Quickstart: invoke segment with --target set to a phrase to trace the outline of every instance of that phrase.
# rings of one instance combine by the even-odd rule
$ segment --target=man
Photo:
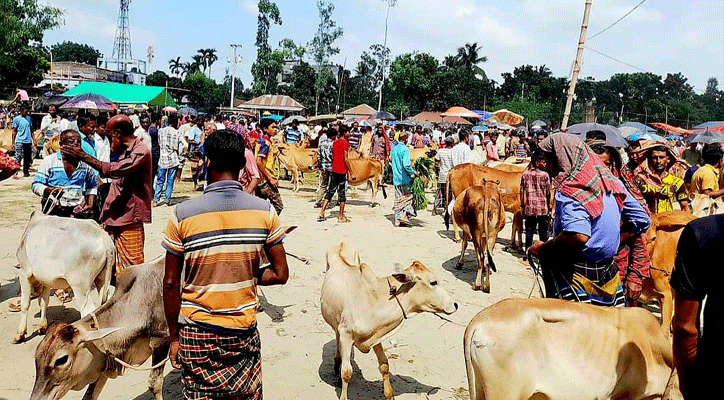
[[[216,115],[214,121],[213,121],[215,125],[216,130],[223,130],[227,128],[223,122],[223,117],[220,115]]]
[[[168,120],[169,126],[159,129],[158,133],[159,141],[159,149],[160,153],[158,173],[156,177],[156,182],[154,195],[152,205],[155,207],[164,204],[170,205],[170,201],[175,183],[175,178],[180,162],[179,148],[181,144],[181,133],[177,130],[178,122],[178,116],[175,114],[170,114]],[[164,199],[160,199],[165,183],[165,188]]]
[[[466,131],[462,131],[458,134],[459,136],[459,143],[452,148],[453,167],[461,164],[469,163],[472,157],[472,151],[467,143],[468,135]]]
[[[41,203],[43,211],[51,215],[80,218],[89,216],[93,209],[97,191],[97,175],[87,164],[72,156],[62,156],[60,151],[45,157],[41,163],[31,186],[32,192],[41,197]],[[60,137],[60,145],[72,147],[82,151],[81,146],[81,140],[79,134],[73,130],[65,130]]]
[[[319,142],[317,152],[317,165],[319,173],[320,184],[320,188],[317,200],[315,204],[315,208],[321,208],[329,185],[333,160],[333,144],[336,139],[336,130],[329,130],[329,134],[325,135],[325,138]]]
[[[393,176],[393,182],[395,189],[395,199],[393,207],[394,219],[394,226],[398,227],[402,225],[406,226],[409,225],[409,218],[418,216],[413,206],[412,179],[418,175],[411,166],[410,155],[410,150],[405,144],[409,135],[407,131],[400,132],[399,141],[392,150],[391,155],[391,161]]]
[[[300,131],[298,125],[298,121],[293,120],[290,128],[285,131],[284,140],[285,143],[293,144],[297,144],[301,143],[303,135]]]
[[[641,150],[643,154],[643,160],[635,172],[634,180],[647,203],[649,212],[657,214],[674,210],[674,201],[678,201],[682,211],[690,211],[689,199],[684,186],[684,180],[671,173],[677,162],[683,164],[666,145],[657,145]]]
[[[12,124],[15,147],[15,160],[19,163],[23,160],[23,176],[28,177],[30,176],[29,172],[32,161],[32,149],[33,145],[31,131],[31,119],[26,105],[21,108],[21,113],[13,119]]]
[[[490,138],[485,141],[486,159],[488,163],[500,161],[497,150],[495,144],[496,136],[492,135]]]
[[[345,162],[350,146],[349,142],[350,132],[348,127],[343,125],[340,130],[339,138],[335,140],[332,146],[332,165],[331,172],[324,201],[318,218],[318,222],[324,221],[325,217],[325,212],[331,201],[335,192],[337,192],[339,204],[339,211],[338,222],[345,223],[350,221],[344,216],[344,211],[346,200],[347,178],[347,168]],[[334,135],[334,131],[327,134]]]
[[[422,127],[418,125],[412,137],[411,144],[414,148],[421,148],[425,147],[424,138],[422,134]]]
[[[531,161],[528,167],[523,173],[521,177],[520,190],[520,200],[521,210],[525,224],[525,248],[527,250],[532,245],[534,233],[537,227],[539,240],[546,243],[548,239],[548,232],[549,220],[552,209],[552,205],[550,200],[551,194],[551,181],[550,177],[546,171],[546,155],[541,151],[537,151],[531,156]],[[522,261],[527,262],[527,256],[524,256]]]
[[[363,132],[359,129],[359,124],[356,120],[352,125],[352,128],[350,132],[349,144],[351,149],[357,150],[361,144],[362,140]]]
[[[431,135],[431,142],[435,143],[439,146],[442,146],[443,140],[443,136],[442,131],[438,130],[438,125],[434,125]]]
[[[97,154],[95,148],[95,140],[94,140],[97,123],[96,119],[88,116],[77,116],[76,122],[81,139],[81,146],[83,150],[92,157],[97,158]]]
[[[170,338],[169,358],[174,368],[181,369],[184,397],[188,399],[262,399],[262,386],[260,342],[256,318],[256,287],[286,284],[289,274],[283,240],[285,236],[277,215],[269,204],[244,192],[239,181],[239,171],[246,164],[243,139],[233,131],[222,130],[211,133],[204,143],[207,160],[208,184],[202,196],[179,204],[169,219],[162,245],[166,251],[163,297]],[[263,253],[271,263],[267,268],[260,269]]]
[[[623,187],[587,145],[575,135],[561,133],[551,135],[540,144],[540,148],[546,155],[546,167],[558,188],[555,199],[554,239],[545,243],[537,241],[529,249],[530,254],[540,259],[547,296],[589,303],[602,306],[625,306],[625,301],[617,265],[613,262],[613,256],[617,253],[620,243],[627,244],[633,237],[646,231],[650,225],[650,219],[642,207]]]
[[[673,342],[674,364],[679,377],[680,388],[686,400],[706,399],[716,392],[718,385],[718,368],[715,367],[724,353],[721,340],[723,334],[719,318],[722,308],[722,296],[717,284],[723,278],[721,269],[711,262],[718,259],[724,246],[724,215],[716,215],[691,221],[682,231],[677,248],[677,254],[670,283],[674,291]]]
[[[724,188],[720,188],[719,178],[720,174],[719,167],[721,163],[723,153],[718,143],[714,144],[708,144],[704,147],[702,155],[703,166],[697,169],[692,178],[692,193],[697,194],[705,194],[713,198],[718,198],[724,195]]]
[[[650,278],[650,257],[648,251],[646,233],[634,237],[627,245],[621,246],[618,253],[613,258],[618,267],[626,299],[631,302],[637,300],[640,296],[644,279]],[[614,177],[618,177],[621,182],[628,191],[645,211],[648,205],[633,180],[633,176],[625,172],[629,168],[622,166],[620,155],[617,149],[605,142],[595,141],[589,144],[592,150],[611,171]]]
[[[117,250],[119,261],[117,268],[117,273],[129,266],[144,263],[144,244],[145,236],[143,223],[151,223],[151,199],[152,195],[151,180],[152,164],[150,150],[134,136],[133,123],[126,115],[116,115],[108,121],[107,128],[111,135],[111,151],[119,155],[118,162],[103,162],[74,147],[61,145],[61,151],[64,157],[75,157],[86,163],[94,169],[100,172],[101,177],[113,178],[101,215],[100,222],[110,234]]]
[[[14,103],[20,103],[26,106],[29,102],[29,97],[26,90],[21,89],[16,87],[16,92],[14,97],[12,101]]]
[[[48,114],[43,117],[41,121],[40,129],[43,133],[45,143],[53,137],[58,136],[61,132],[61,119],[57,112],[55,105],[50,105],[48,109]]]
[[[260,184],[257,186],[256,191],[258,197],[269,200],[279,215],[280,215],[283,209],[283,204],[281,196],[278,189],[279,183],[274,175],[277,168],[277,148],[268,140],[261,136],[257,142],[255,154],[260,174]],[[268,136],[270,139],[277,135],[277,125],[275,121],[265,118],[258,123],[263,135]]]
[[[160,146],[158,136],[158,132],[161,127],[161,114],[153,114],[151,118],[151,123],[148,131],[151,138],[151,147],[152,163],[153,167],[152,172],[152,177],[157,177],[159,159],[160,157]]]
[[[451,192],[446,192],[447,184],[447,176],[449,172],[453,167],[453,162],[452,151],[454,143],[454,140],[452,136],[445,137],[444,148],[439,149],[435,156],[435,161],[439,170],[437,188],[435,198],[435,204],[431,215],[436,215],[440,212],[443,216],[448,205],[448,201],[453,197]]]
[[[249,160],[242,169],[240,173],[239,181],[242,185],[244,191],[253,196],[260,179],[260,175],[257,163],[251,161],[254,161],[254,155],[250,148],[245,146],[244,150],[245,154],[245,159]],[[241,140],[244,140],[243,136]]]
[[[149,133],[150,122],[150,118],[146,115],[145,115],[140,118],[139,127],[135,130],[134,134],[149,150],[153,149],[151,137]]]
[[[140,119],[138,115],[136,114],[135,110],[131,110],[130,112],[130,116],[129,117],[133,124],[134,129],[138,128],[140,125]]]
[[[96,151],[97,159],[103,162],[110,162],[111,152],[111,143],[106,125],[108,121],[107,117],[100,116],[96,119],[98,124],[94,138],[94,142]],[[94,221],[99,222],[103,206],[109,192],[111,180],[110,178],[98,178],[98,189],[95,202],[96,206],[94,213]]]
[[[194,190],[198,190],[198,182],[203,179],[203,164],[202,160],[203,158],[200,150],[202,131],[204,127],[202,118],[198,118],[193,126],[187,131],[186,140],[188,144],[189,159],[191,166],[192,180],[194,184]]]
[[[701,152],[697,149],[698,143],[690,143],[688,148],[683,151],[682,156],[684,160],[688,165],[693,167],[701,164],[702,160],[702,156]]]

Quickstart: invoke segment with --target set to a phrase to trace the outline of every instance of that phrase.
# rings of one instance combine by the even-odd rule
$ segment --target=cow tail
[[[446,184],[444,197],[445,199],[444,207],[445,209],[444,222],[447,230],[449,231],[450,220],[449,209],[449,200],[450,182],[449,175]]]
[[[490,269],[494,272],[498,272],[494,262],[491,254],[496,238],[494,237],[490,238],[490,215],[489,215],[491,200],[487,195],[484,201],[483,215],[485,219],[484,223],[486,228],[485,230],[486,238],[486,253]]]
[[[471,348],[473,345],[473,331],[470,330],[475,328],[468,325],[464,335],[464,355],[469,387],[469,395],[472,400],[477,400],[483,398],[481,393],[477,393],[478,383],[478,378],[476,375],[476,369],[472,359]]]

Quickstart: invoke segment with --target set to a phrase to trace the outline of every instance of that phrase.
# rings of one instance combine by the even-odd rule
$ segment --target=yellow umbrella
[[[478,114],[466,108],[462,107],[450,107],[446,112],[439,114],[443,117],[455,117],[468,118],[481,119],[482,117]]]

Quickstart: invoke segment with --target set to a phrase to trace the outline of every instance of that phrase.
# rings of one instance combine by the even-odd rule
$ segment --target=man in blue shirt
[[[29,115],[27,106],[23,106],[21,109],[21,114],[15,117],[12,122],[12,126],[14,133],[15,141],[15,159],[19,164],[22,158],[23,163],[23,173],[24,177],[30,177],[29,170],[32,163],[32,148],[31,119]]]
[[[302,134],[298,127],[298,121],[294,120],[291,125],[291,128],[287,129],[284,136],[284,142],[292,144],[299,144],[302,140]]]
[[[554,134],[542,141],[539,148],[547,155],[547,168],[559,188],[556,197],[556,208],[554,224],[554,239],[545,243],[536,242],[529,249],[530,254],[540,258],[547,296],[588,303],[596,305],[621,307],[625,305],[625,299],[617,265],[612,261],[621,243],[628,243],[636,236],[646,231],[650,225],[650,219],[643,208],[611,173],[590,148],[577,136],[566,134]]]
[[[394,216],[394,226],[409,225],[409,217],[416,217],[416,213],[413,206],[412,179],[417,175],[411,164],[409,148],[405,144],[409,135],[405,130],[399,135],[399,140],[392,150],[390,155],[393,175],[393,182],[395,189],[395,200],[393,208]]]

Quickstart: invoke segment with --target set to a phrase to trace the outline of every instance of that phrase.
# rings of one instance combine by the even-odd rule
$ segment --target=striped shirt
[[[89,195],[95,195],[97,192],[97,173],[85,163],[80,161],[77,167],[70,177],[66,174],[60,151],[59,151],[44,158],[35,176],[31,187],[33,192],[42,197],[47,187],[62,187],[64,192],[60,200],[60,206],[65,207],[75,207],[84,203],[84,196]]]
[[[208,185],[203,195],[178,205],[168,222],[162,245],[169,253],[184,257],[184,264],[179,323],[196,325],[208,330],[223,334],[241,333],[256,325],[256,299],[255,278],[258,274],[263,252],[282,242],[285,235],[275,211],[268,202],[244,193],[240,182],[225,180]]]

